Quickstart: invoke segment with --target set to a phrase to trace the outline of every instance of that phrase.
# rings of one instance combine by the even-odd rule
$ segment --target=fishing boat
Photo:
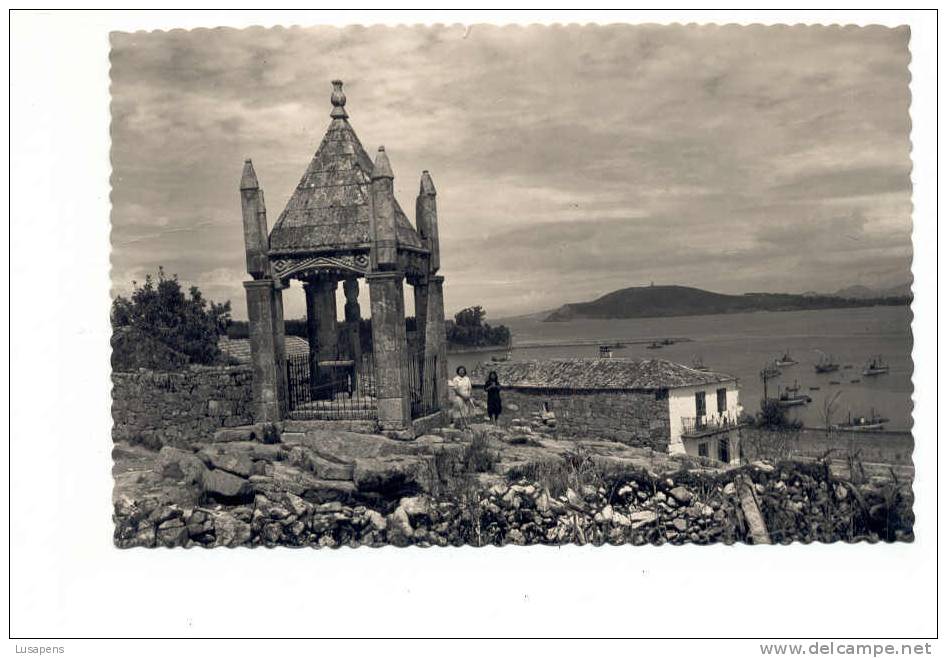
[[[692,361],[691,369],[705,372],[711,370],[707,367],[699,356],[695,356]]]
[[[789,393],[798,393],[801,389],[797,379],[792,385],[788,385],[783,388],[783,390]]]
[[[799,363],[791,357],[787,350],[782,356],[775,361],[776,365],[780,367],[786,367],[794,365]]]
[[[884,424],[890,421],[889,419],[881,416],[872,409],[870,416],[865,416],[853,417],[850,411],[847,422],[837,424],[833,426],[834,429],[841,430],[861,431],[878,430],[884,429]]]
[[[651,344],[647,346],[647,349],[660,349],[664,346],[663,345],[657,342],[652,342]]]
[[[818,391],[822,388],[819,386],[810,386],[809,389],[811,391]]]
[[[661,341],[662,345],[672,345],[676,342],[674,340],[667,338],[666,338]]]
[[[883,360],[881,356],[877,356],[870,359],[862,373],[865,376],[876,376],[889,373],[890,366]]]
[[[781,392],[780,393],[777,402],[780,407],[784,407],[799,406],[807,404],[811,402],[811,398],[810,396],[798,393],[798,387],[796,387],[795,391],[791,391],[788,387]]]
[[[781,371],[776,365],[775,360],[774,362],[765,366],[761,372],[761,376],[767,379],[781,376]]]
[[[829,385],[831,385],[836,386],[841,384],[841,382],[836,380],[831,380],[830,382],[829,380]]]
[[[840,366],[838,362],[829,355],[823,353],[820,358],[819,362],[815,364],[815,373],[826,373],[838,371]]]

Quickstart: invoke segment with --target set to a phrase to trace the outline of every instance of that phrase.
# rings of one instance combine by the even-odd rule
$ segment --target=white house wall
[[[682,454],[686,452],[682,439],[683,429],[683,422],[685,418],[693,418],[697,416],[696,393],[704,390],[706,397],[706,416],[708,420],[721,416],[717,412],[717,405],[716,392],[719,388],[727,388],[727,408],[725,414],[733,421],[737,420],[740,412],[739,393],[736,382],[731,382],[677,388],[669,390],[668,400],[669,404],[670,432],[669,453],[674,454]]]

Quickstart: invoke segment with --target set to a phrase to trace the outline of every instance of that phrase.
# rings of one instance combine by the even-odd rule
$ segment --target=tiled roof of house
[[[579,359],[575,358],[483,363],[479,364],[471,375],[471,379],[477,384],[482,384],[489,372],[493,370],[497,371],[501,385],[508,388],[599,390],[659,390],[735,381],[735,377],[727,374],[708,371],[701,371],[673,362],[657,359],[640,360],[616,358]]]
[[[338,82],[338,96],[334,92],[332,120],[322,141],[285,208],[270,233],[270,249],[272,254],[368,248],[371,241],[371,218],[370,191],[373,163],[347,120],[348,116],[344,109],[345,99]],[[395,200],[396,235],[399,245],[424,248],[419,236],[401,208]]]
[[[228,355],[242,363],[249,363],[251,359],[250,343],[249,339],[231,339],[225,336],[218,339],[218,346],[224,354]],[[306,340],[300,337],[294,336],[286,336],[285,341],[286,355],[308,355],[309,351],[308,344]]]

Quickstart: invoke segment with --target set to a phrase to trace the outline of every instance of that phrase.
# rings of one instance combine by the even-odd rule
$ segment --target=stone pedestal
[[[325,399],[331,396],[332,370],[320,368],[319,362],[336,360],[338,356],[337,316],[335,295],[337,287],[337,281],[320,278],[304,283],[307,314],[307,338],[309,345],[310,384],[314,399]]]
[[[437,355],[437,366],[436,379],[440,410],[448,410],[448,367],[446,329],[445,324],[443,290],[444,276],[430,276],[426,288],[426,320],[424,328],[425,333],[424,344],[426,357]]]
[[[395,271],[369,273],[366,277],[369,287],[372,321],[375,385],[379,424],[383,430],[403,430],[411,428],[410,403],[405,370],[407,351],[403,293],[403,273]]]
[[[284,354],[282,318],[282,300],[281,291],[275,288],[273,280],[264,279],[244,282],[246,292],[253,373],[253,414],[255,422],[278,422],[285,411],[286,394],[285,361],[279,356]]]

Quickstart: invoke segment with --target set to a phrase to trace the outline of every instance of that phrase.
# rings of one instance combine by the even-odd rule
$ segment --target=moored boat
[[[820,374],[838,371],[840,366],[837,360],[834,359],[829,355],[823,353],[820,358],[819,362],[815,363],[815,372]]]
[[[796,390],[791,392],[788,388],[782,391],[777,399],[777,403],[782,407],[802,406],[811,402],[811,398],[810,396],[798,393],[798,386]]]
[[[890,368],[888,364],[883,360],[881,356],[877,356],[870,359],[862,372],[863,376],[876,376],[889,373]]]
[[[775,361],[775,364],[780,367],[786,367],[794,365],[799,363],[789,355],[788,350],[784,354]]]
[[[869,416],[865,416],[853,417],[850,412],[847,422],[837,424],[833,426],[833,429],[840,430],[859,431],[882,430],[889,419],[877,414],[873,408]]]

